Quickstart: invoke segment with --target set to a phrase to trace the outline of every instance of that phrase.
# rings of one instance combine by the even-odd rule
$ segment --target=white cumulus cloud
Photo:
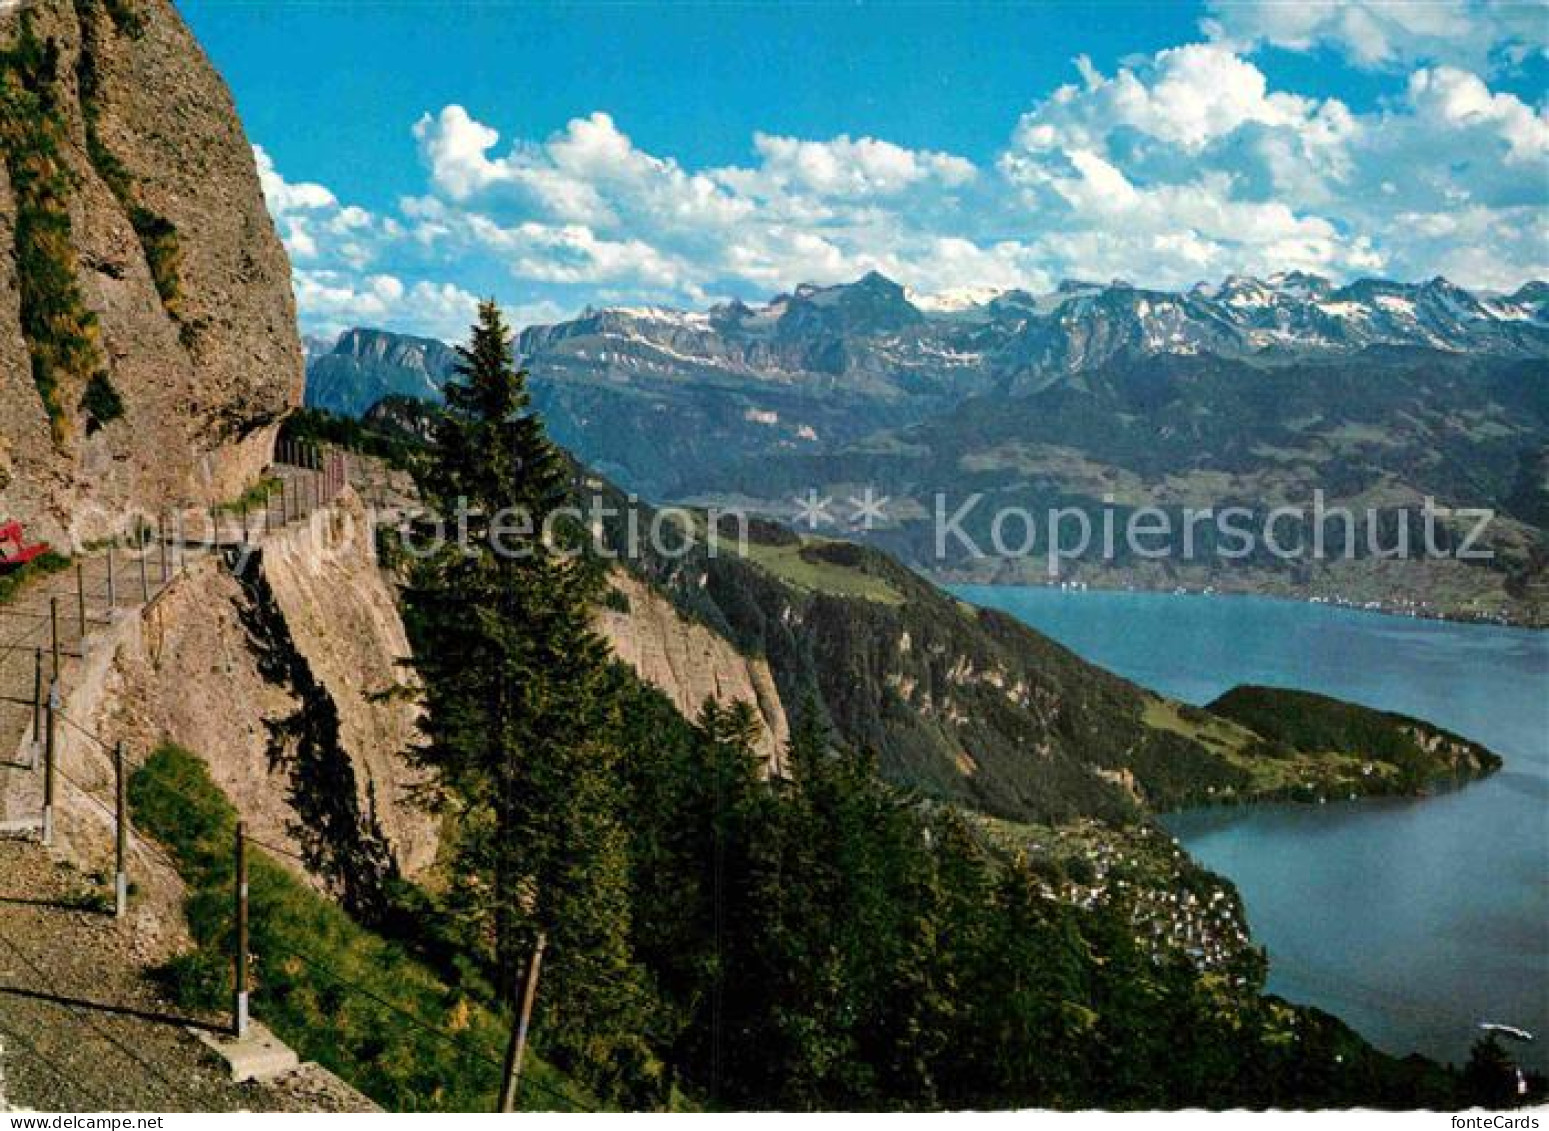
[[[1549,14],[1541,0],[1297,0],[1210,0],[1206,31],[1239,50],[1266,44],[1301,51],[1324,47],[1338,51],[1356,65],[1369,68],[1389,68],[1420,63],[1449,62],[1477,70],[1519,62],[1529,54],[1543,55],[1549,30]]]
[[[456,340],[464,336],[476,313],[477,298],[453,284],[420,282],[409,285],[392,274],[376,274],[360,277],[329,270],[296,270],[293,281],[299,306],[304,310],[307,330],[328,336],[358,325],[385,327],[425,336]]]
[[[255,151],[266,197],[297,267],[297,295],[309,327],[387,321],[423,332],[460,333],[474,302],[468,289],[490,290],[524,316],[548,318],[599,301],[698,305],[724,296],[763,297],[805,281],[830,284],[878,270],[920,293],[992,287],[1046,288],[1062,277],[1126,278],[1139,284],[1178,287],[1231,273],[1308,269],[1340,278],[1379,273],[1412,280],[1443,273],[1466,285],[1509,289],[1545,272],[1549,111],[1493,84],[1492,72],[1421,48],[1481,6],[1438,4],[1410,21],[1399,38],[1388,6],[1368,3],[1337,14],[1315,2],[1293,5],[1231,4],[1214,12],[1213,38],[1131,58],[1106,73],[1084,57],[1072,62],[1072,79],[1033,102],[1008,129],[1005,147],[986,162],[866,136],[807,138],[755,131],[744,162],[694,170],[672,154],[647,152],[605,111],[578,116],[545,138],[509,140],[461,105],[447,105],[412,124],[424,175],[423,188],[380,214],[343,201],[324,185],[285,179],[264,150]],[[1357,111],[1337,98],[1276,86],[1250,52],[1261,44],[1316,50],[1336,44],[1398,71],[1372,109]],[[1487,34],[1489,59],[1520,41],[1519,25],[1485,4],[1498,26]]]

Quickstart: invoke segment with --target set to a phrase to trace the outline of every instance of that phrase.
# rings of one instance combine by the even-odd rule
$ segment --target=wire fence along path
[[[102,632],[121,617],[141,614],[156,603],[195,557],[261,544],[268,535],[311,519],[318,511],[331,507],[349,482],[349,466],[342,454],[309,445],[282,444],[263,486],[235,503],[205,509],[171,508],[123,539],[91,548],[71,558],[68,568],[33,579],[9,602],[0,606],[0,836],[33,836],[42,833],[47,709],[51,694],[63,703]]]
[[[126,851],[130,844],[175,871],[176,865],[160,847],[135,835],[128,818],[124,747],[96,733],[65,709],[69,690],[105,633],[120,617],[142,614],[160,599],[195,556],[260,546],[265,537],[331,507],[352,479],[352,466],[344,455],[310,447],[282,446],[264,489],[235,504],[203,511],[171,511],[132,538],[77,555],[65,570],[34,579],[10,604],[0,606],[0,836],[49,839],[53,799],[72,795],[104,816],[118,834],[115,915],[128,913]],[[276,957],[297,961],[353,997],[499,1071],[498,1111],[517,1111],[524,1090],[542,1097],[538,1105],[566,1111],[593,1111],[592,1107],[521,1070],[542,951],[541,941],[527,969],[508,1047],[502,1053],[436,1024],[357,983],[313,955],[281,946]],[[73,998],[5,931],[0,929],[0,963],[22,975],[23,987],[0,985],[0,993],[58,1004],[76,1027],[73,1038],[122,1057],[174,1097],[185,1088],[108,1029],[111,1020],[146,1016],[132,1007]],[[304,856],[247,836],[238,824],[233,912],[235,946],[232,1033],[242,1037],[248,1028],[248,971],[260,965],[248,951],[248,846],[309,866]],[[116,770],[105,784],[93,786],[67,771],[55,756],[60,738],[76,736],[108,757]],[[89,1095],[71,1073],[63,1072],[14,1025],[0,1023],[0,1040],[13,1040],[75,1097]],[[396,493],[392,483],[365,480],[360,487],[385,508]],[[218,1022],[159,1016],[151,1019],[183,1027],[217,1028]]]

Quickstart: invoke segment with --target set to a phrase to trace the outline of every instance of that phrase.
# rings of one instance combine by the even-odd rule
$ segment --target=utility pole
[[[242,1039],[247,1035],[249,1021],[248,966],[249,962],[248,867],[244,823],[238,822],[235,836],[235,903],[236,933],[234,963],[234,1003],[233,1030],[235,1038]]]
[[[126,916],[128,907],[127,846],[128,817],[127,788],[123,742],[117,742],[114,748],[114,758],[116,785],[116,858],[115,881],[115,917],[121,919]]]
[[[498,1111],[502,1113],[515,1112],[520,1079],[543,954],[546,944],[546,936],[540,932],[530,957],[522,985],[518,1011],[505,1057]]]

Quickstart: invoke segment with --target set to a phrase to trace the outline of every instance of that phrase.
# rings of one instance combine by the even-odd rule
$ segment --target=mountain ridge
[[[934,361],[945,368],[963,368],[978,359],[999,379],[1052,370],[1078,372],[1122,355],[1215,353],[1274,361],[1277,353],[1356,352],[1376,344],[1520,356],[1549,356],[1549,282],[1530,281],[1509,294],[1467,290],[1439,276],[1414,284],[1367,276],[1342,285],[1317,275],[1295,270],[1258,278],[1232,274],[1218,284],[1198,283],[1184,290],[1139,287],[1119,279],[1104,285],[1067,279],[1046,295],[1015,288],[965,288],[936,295],[915,293],[873,270],[852,284],[801,284],[757,307],[735,298],[695,311],[660,305],[588,306],[572,319],[526,327],[518,336],[518,354],[538,370],[557,363],[556,354],[572,353],[598,364],[650,369],[644,358],[625,352],[589,356],[584,352],[592,339],[617,341],[619,350],[654,347],[662,360],[729,373],[759,373],[773,381],[873,370],[876,361],[891,360],[906,368]],[[346,332],[330,347],[313,338],[309,360],[342,354],[366,360],[357,342],[389,337],[449,353],[445,342],[359,326]],[[893,339],[918,330],[923,357],[835,350],[831,339],[848,335],[884,339],[872,349],[907,345]],[[1118,325],[1102,336],[1080,331],[1081,325],[1107,317]],[[382,349],[370,360],[393,365],[392,350]],[[420,367],[438,377],[436,365],[409,362],[406,367]]]
[[[591,307],[575,320],[527,328],[519,337],[519,353],[537,365],[579,337],[617,338],[660,348],[702,365],[732,369],[773,356],[790,372],[800,372],[799,359],[815,374],[867,370],[872,359],[921,366],[932,354],[958,365],[975,358],[991,382],[1054,371],[1075,372],[1128,352],[1136,355],[1207,352],[1249,357],[1272,350],[1349,352],[1377,344],[1534,356],[1549,355],[1549,296],[1544,282],[1527,283],[1509,295],[1471,292],[1440,277],[1417,284],[1365,277],[1343,285],[1300,271],[1268,277],[1230,276],[1217,285],[1200,283],[1186,290],[1147,289],[1121,281],[1100,285],[1067,280],[1042,296],[1018,289],[986,290],[939,299],[914,295],[875,271],[852,283],[827,286],[804,284],[757,307],[733,300],[696,313],[661,307]],[[879,339],[866,351],[845,353],[826,348],[835,335]],[[1087,326],[1105,318],[1112,324],[1106,334],[1093,334]],[[707,339],[713,335],[723,340],[718,350]]]
[[[1174,293],[1068,279],[1050,294],[978,291],[918,306],[905,289],[877,274],[835,288],[804,285],[756,307],[734,299],[694,313],[655,307],[590,308],[575,320],[525,330],[518,339],[536,405],[557,440],[621,486],[649,498],[734,506],[788,520],[808,492],[842,501],[869,486],[895,503],[891,522],[856,532],[945,580],[1046,583],[1042,562],[965,561],[932,553],[928,519],[935,495],[985,495],[987,512],[1009,504],[1039,515],[1054,506],[1170,507],[1310,505],[1319,489],[1329,506],[1414,511],[1429,497],[1444,507],[1491,509],[1491,563],[1409,562],[1399,574],[1364,559],[1309,567],[1279,562],[1115,562],[1079,571],[1081,583],[1270,592],[1447,616],[1540,623],[1545,619],[1545,515],[1549,515],[1549,285],[1533,281],[1506,295],[1469,292],[1440,278],[1408,284],[1370,278],[1343,284],[1294,270],[1262,279],[1239,275]]]
[[[442,386],[452,377],[458,359],[454,349],[438,339],[399,334],[379,329],[356,327],[345,331],[332,341],[316,338],[308,339],[306,406],[358,417],[387,396],[407,396],[431,400],[439,398]]]

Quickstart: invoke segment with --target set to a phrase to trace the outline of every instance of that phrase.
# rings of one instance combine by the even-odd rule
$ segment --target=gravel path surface
[[[197,1040],[144,974],[133,922],[119,923],[93,906],[101,896],[87,878],[51,860],[40,846],[0,841],[0,1106],[47,1111],[374,1111],[364,1099],[315,1066],[265,1085],[231,1083],[224,1064]]]

